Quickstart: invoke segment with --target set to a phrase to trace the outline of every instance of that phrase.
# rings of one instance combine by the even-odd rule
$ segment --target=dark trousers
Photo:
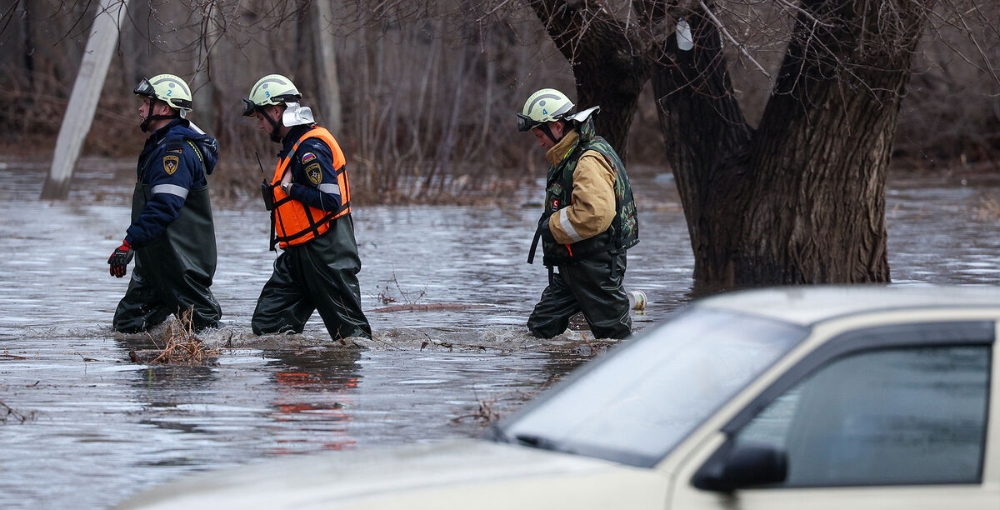
[[[302,244],[288,247],[275,260],[272,276],[262,289],[251,323],[253,331],[256,335],[284,332],[301,333],[313,312],[318,311],[331,337],[337,340],[354,336],[371,338],[371,328],[361,308],[360,288],[357,275],[361,268],[353,233],[353,224],[348,217],[338,219],[326,234]]]
[[[171,315],[175,314],[179,316],[188,310],[192,310],[192,326],[195,331],[210,327],[218,327],[222,312],[220,306],[207,286],[193,278],[184,277],[172,278],[162,275],[148,275],[142,265],[137,262],[125,295],[119,303],[113,318],[113,326],[116,331],[127,333],[135,333],[145,331],[163,322]]]
[[[533,335],[543,338],[551,338],[562,333],[567,329],[570,319],[574,314],[582,312],[595,338],[610,338],[621,339],[630,335],[632,323],[629,314],[629,301],[623,287],[623,283],[627,260],[625,253],[615,254],[606,252],[572,264],[559,265],[529,318],[527,325]]]

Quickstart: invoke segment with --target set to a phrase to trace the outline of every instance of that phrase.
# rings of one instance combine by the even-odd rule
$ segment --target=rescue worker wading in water
[[[276,74],[263,77],[252,87],[248,99],[244,99],[243,115],[256,117],[260,130],[268,132],[271,140],[282,145],[272,180],[261,185],[266,208],[271,211],[272,227],[271,250],[277,244],[282,250],[274,264],[273,274],[262,290],[251,321],[254,334],[301,332],[314,310],[318,311],[331,337],[338,340],[353,337],[371,338],[371,328],[361,308],[360,288],[357,275],[361,268],[351,215],[350,193],[345,158],[338,144],[328,130],[316,125],[310,109],[300,105],[301,95],[289,78]]]
[[[526,323],[533,336],[551,338],[565,331],[572,315],[582,312],[595,338],[625,338],[631,334],[628,297],[623,287],[626,264],[626,250],[638,243],[638,220],[629,180],[619,156],[605,140],[595,134],[593,115],[600,110],[595,107],[573,114],[574,105],[567,96],[555,89],[542,89],[530,95],[518,117],[518,131],[532,131],[540,146],[546,150],[546,158],[550,165],[547,173],[545,203],[528,259],[532,263],[538,240],[542,240],[544,263],[549,271],[549,283]]]
[[[143,99],[139,111],[142,131],[151,133],[138,159],[136,184],[133,195],[131,221],[122,244],[109,258],[110,274],[119,278],[125,276],[128,263],[135,257],[135,265],[128,287],[114,314],[113,326],[118,332],[131,333],[145,331],[162,322],[172,314],[180,315],[190,309],[192,326],[196,330],[218,326],[222,309],[210,290],[217,263],[216,239],[207,179],[216,166],[218,151],[216,140],[204,134],[185,118],[192,107],[192,95],[186,82],[174,75],[162,74],[140,82],[133,92]]]

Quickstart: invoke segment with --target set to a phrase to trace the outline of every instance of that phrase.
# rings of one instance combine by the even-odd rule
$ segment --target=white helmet
[[[192,93],[186,82],[177,76],[170,74],[161,74],[149,79],[143,78],[133,90],[134,94],[150,99],[150,111],[140,124],[142,131],[147,132],[154,121],[173,119],[177,117],[184,119],[192,109]],[[151,110],[155,101],[162,101],[172,109],[177,111],[177,115],[153,115]]]
[[[190,89],[185,81],[177,76],[170,74],[161,74],[149,79],[143,78],[135,88],[133,92],[137,95],[163,101],[172,108],[180,111],[183,118],[187,112],[192,110],[193,100]]]
[[[518,130],[523,132],[547,123],[562,119],[572,110],[575,105],[566,95],[555,89],[547,88],[536,91],[528,98],[518,116]]]
[[[262,77],[252,88],[248,98],[243,99],[244,105],[243,116],[251,116],[262,107],[270,105],[282,105],[286,107],[283,112],[281,122],[284,126],[289,127],[300,125],[310,125],[315,123],[310,107],[303,107],[299,102],[302,97],[292,81],[286,77],[278,74],[272,74]],[[272,126],[270,136],[273,141],[280,141],[277,122],[268,115],[268,119]]]
[[[298,103],[302,97],[292,81],[286,77],[278,74],[270,74],[258,80],[251,90],[248,98],[243,99],[244,105],[243,116],[251,116],[257,108],[269,105],[279,105],[291,102]]]

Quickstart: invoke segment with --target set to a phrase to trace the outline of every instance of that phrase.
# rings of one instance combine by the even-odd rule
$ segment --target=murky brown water
[[[68,202],[50,203],[37,201],[47,167],[0,162],[0,206],[3,216],[0,261],[0,508],[107,508],[139,490],[189,472],[261,461],[276,456],[330,449],[365,448],[481,433],[485,416],[511,412],[547,384],[589,358],[592,346],[574,332],[554,344],[527,337],[523,323],[544,286],[544,267],[524,263],[538,208],[522,206],[541,192],[511,198],[512,209],[451,207],[359,208],[354,216],[364,267],[360,275],[364,302],[376,339],[362,351],[331,344],[317,316],[301,336],[259,339],[250,333],[249,322],[259,290],[269,276],[274,255],[266,251],[268,219],[255,203],[216,211],[220,265],[213,289],[224,310],[224,328],[203,338],[221,351],[217,366],[144,366],[129,362],[127,352],[142,340],[120,338],[109,329],[112,313],[128,282],[107,276],[107,256],[117,245],[128,222],[129,181],[109,182],[101,162],[85,161]],[[894,182],[889,194],[890,261],[896,283],[996,283],[1000,278],[1000,239],[993,234],[998,221],[990,201],[1000,193],[992,182],[933,177]],[[683,219],[670,178],[637,181],[643,240],[630,254],[627,285],[649,295],[650,309],[635,318],[639,330],[662,318],[688,297],[692,261]]]

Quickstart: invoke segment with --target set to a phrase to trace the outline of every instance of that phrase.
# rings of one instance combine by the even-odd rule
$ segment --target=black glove
[[[264,201],[266,211],[271,211],[274,207],[273,193],[271,184],[266,181],[262,181],[261,188],[261,193]]]
[[[539,233],[542,240],[546,242],[553,243],[557,243],[551,231],[549,226],[549,222],[550,214],[546,214],[541,217],[538,224],[538,228],[537,232]]]
[[[110,275],[120,278],[125,276],[128,263],[132,260],[134,253],[128,241],[124,240],[121,246],[115,249],[108,261],[110,268]]]

